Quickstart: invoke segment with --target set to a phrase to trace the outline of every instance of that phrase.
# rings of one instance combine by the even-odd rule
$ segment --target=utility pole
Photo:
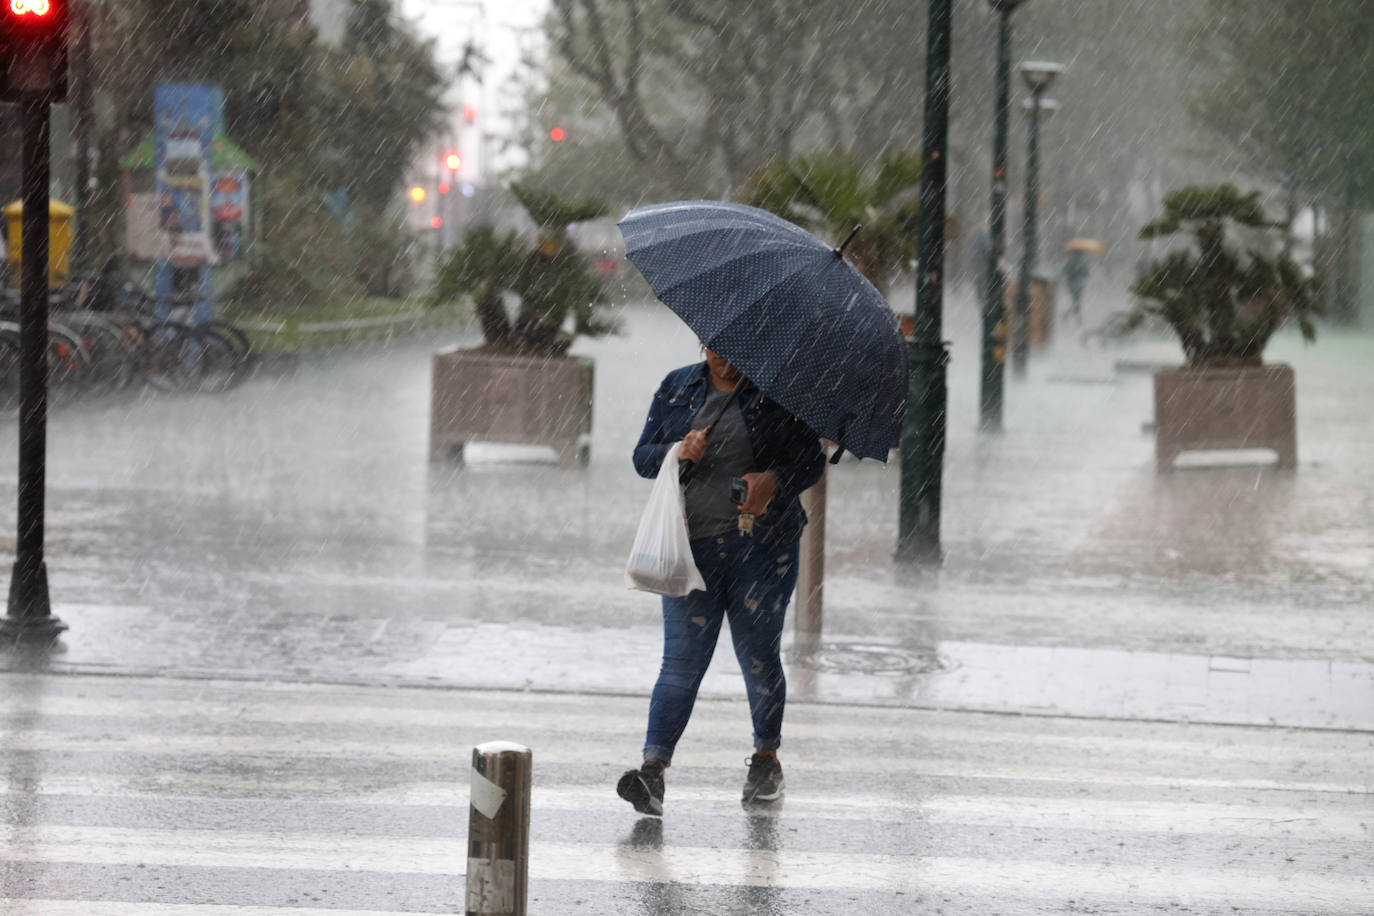
[[[909,347],[909,394],[901,440],[901,466],[899,532],[895,559],[902,563],[938,565],[942,560],[940,541],[941,495],[947,420],[946,368],[949,356],[942,332],[947,172],[948,120],[950,96],[950,54],[952,23],[952,0],[929,0],[922,170],[920,188],[920,219],[914,332]]]
[[[68,12],[66,0],[44,3],[11,3],[0,6],[0,42],[11,53],[0,65],[0,98],[18,104],[21,118],[22,214],[17,537],[6,617],[0,623],[0,644],[47,649],[67,627],[52,615],[44,554],[46,444],[50,189],[50,116],[52,103],[66,100],[66,51]]]

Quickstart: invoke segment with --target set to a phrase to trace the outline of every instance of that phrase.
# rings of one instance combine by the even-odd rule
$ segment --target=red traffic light
[[[450,185],[446,182],[442,182],[437,185],[437,190],[440,195],[447,195],[450,191]]]
[[[37,40],[56,36],[66,24],[66,0],[0,0],[0,10],[3,14],[3,25],[10,33],[9,38]]]
[[[564,129],[560,127],[554,127],[550,132],[550,137],[553,142],[562,142],[566,137],[566,133]]]
[[[436,216],[432,218],[431,223],[432,228],[437,229],[442,228],[443,224],[443,218]]]
[[[475,106],[471,105],[464,105],[462,109],[462,116],[464,120],[470,123],[475,121],[477,117],[477,110]]]
[[[45,96],[51,102],[65,101],[67,75],[66,46],[68,16],[68,0],[0,0],[0,98],[11,101],[36,95]]]

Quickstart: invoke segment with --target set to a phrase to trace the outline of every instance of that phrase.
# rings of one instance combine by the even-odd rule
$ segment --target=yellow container
[[[74,234],[75,210],[60,200],[50,199],[49,206],[49,284],[53,286],[65,283],[69,276],[69,256]],[[22,229],[22,201],[15,201],[3,208],[7,229],[8,261],[13,282],[18,286],[21,275]]]

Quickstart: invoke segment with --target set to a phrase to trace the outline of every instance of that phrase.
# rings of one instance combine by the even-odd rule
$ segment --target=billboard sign
[[[158,223],[167,240],[167,259],[175,266],[213,265],[218,261],[213,243],[210,205],[212,173],[212,146],[220,102],[219,92],[210,86],[170,84],[157,87],[155,98],[155,190],[159,208]]]

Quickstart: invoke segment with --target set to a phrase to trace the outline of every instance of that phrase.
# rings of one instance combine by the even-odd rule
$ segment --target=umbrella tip
[[[859,232],[861,228],[861,224],[855,226],[851,232],[841,245],[833,251],[836,257],[842,257],[844,249],[846,248]]]

